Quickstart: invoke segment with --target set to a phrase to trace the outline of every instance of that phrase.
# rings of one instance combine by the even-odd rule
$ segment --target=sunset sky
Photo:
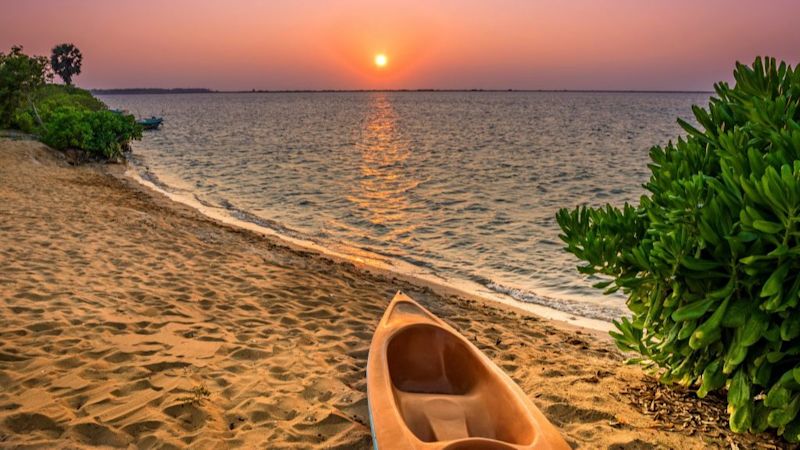
[[[113,1],[0,0],[0,48],[5,52],[12,44],[22,44],[28,53],[47,54],[56,43],[73,42],[84,54],[83,73],[75,80],[79,86],[90,88],[135,87],[204,87],[223,90],[254,89],[340,89],[411,88],[709,90],[714,81],[729,79],[735,61],[751,62],[756,55],[772,55],[795,64],[800,60],[800,1],[796,0],[552,0],[368,1],[364,0],[290,1],[205,0]],[[385,55],[384,67],[376,66],[379,54]]]

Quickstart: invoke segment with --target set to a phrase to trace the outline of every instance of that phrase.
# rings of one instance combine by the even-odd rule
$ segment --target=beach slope
[[[98,445],[147,448],[370,448],[365,369],[372,331],[395,292],[400,288],[468,337],[514,379],[573,445],[585,448],[702,448],[709,445],[708,436],[669,431],[632,405],[624,390],[644,384],[640,369],[621,366],[622,357],[607,339],[595,334],[471,300],[439,297],[427,290],[365,272],[321,256],[289,248],[273,239],[220,224],[121,177],[124,167],[99,165],[69,166],[60,154],[34,141],[0,139],[0,411],[0,446],[67,447]]]

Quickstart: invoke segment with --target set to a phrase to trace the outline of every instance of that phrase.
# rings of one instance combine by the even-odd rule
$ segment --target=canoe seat
[[[463,405],[456,401],[441,397],[426,400],[423,409],[435,437],[439,441],[445,441],[459,439],[469,436],[466,418]]]
[[[388,365],[395,401],[408,429],[422,442],[450,442],[473,438],[495,441],[497,443],[524,444],[532,441],[534,432],[530,424],[518,420],[524,411],[503,386],[498,384],[482,364],[477,364],[475,356],[461,340],[442,328],[421,324],[415,324],[404,328],[390,340],[387,350]]]
[[[407,425],[422,440],[428,442],[457,440],[470,437],[469,421],[468,414],[471,409],[466,398],[460,395],[443,395],[400,392],[396,392],[395,394]]]
[[[508,434],[501,432],[501,436],[497,436],[497,427],[486,416],[485,406],[476,396],[466,395],[444,395],[395,392],[396,397],[404,416],[405,423],[422,442],[453,442],[445,450],[509,450],[513,448],[502,441],[509,440]]]

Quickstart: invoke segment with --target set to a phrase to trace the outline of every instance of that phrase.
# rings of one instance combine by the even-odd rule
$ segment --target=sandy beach
[[[639,368],[622,365],[623,357],[605,336],[475,300],[440,296],[406,282],[378,276],[251,232],[223,225],[123,178],[123,165],[68,166],[62,155],[35,141],[0,139],[0,448],[71,448],[89,446],[132,448],[367,448],[371,446],[364,371],[372,332],[394,292],[402,290],[459,330],[511,375],[573,446],[581,448],[704,448],[754,445],[752,438],[730,435],[711,414],[724,415],[724,404],[711,400],[694,412],[692,400],[660,406],[671,397],[649,383]],[[774,449],[768,439],[758,445]]]

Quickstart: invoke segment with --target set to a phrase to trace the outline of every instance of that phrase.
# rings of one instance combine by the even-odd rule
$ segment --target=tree
[[[15,110],[25,101],[31,103],[31,92],[44,85],[52,76],[48,70],[47,58],[42,56],[29,56],[23,53],[21,46],[13,46],[8,54],[0,53],[0,127],[9,126]]]
[[[50,63],[53,71],[60,76],[66,85],[72,86],[72,76],[81,74],[82,55],[79,49],[72,44],[64,43],[53,48]]]

